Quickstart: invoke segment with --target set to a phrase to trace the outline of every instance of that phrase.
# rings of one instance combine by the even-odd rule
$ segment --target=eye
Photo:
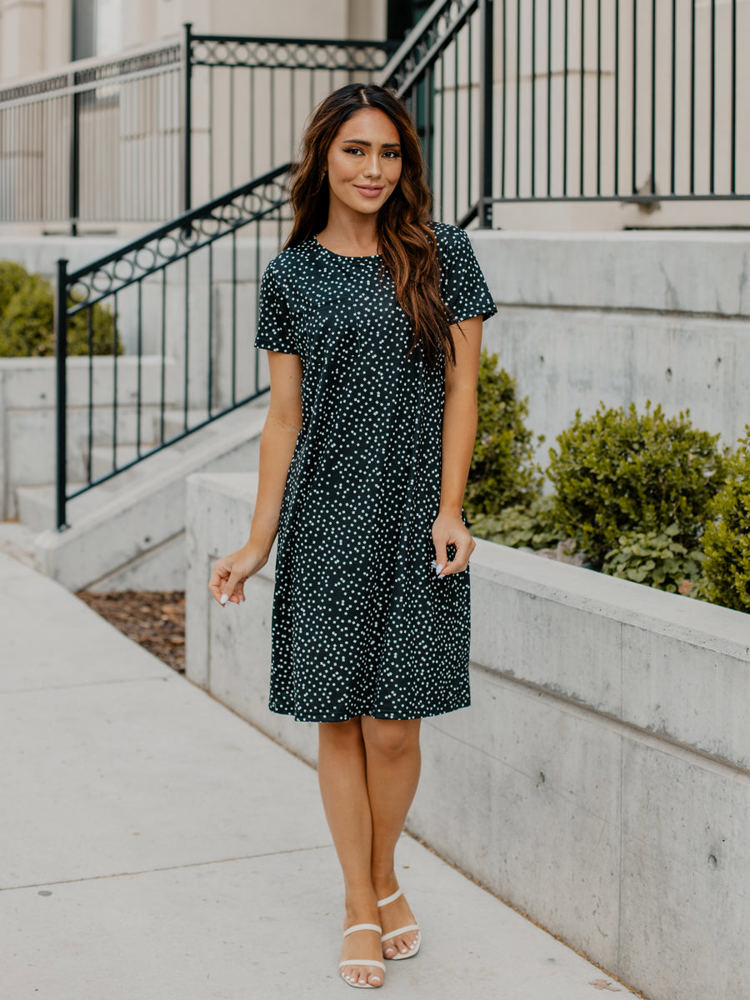
[[[401,155],[400,152],[393,150],[389,150],[384,153],[385,156],[392,159],[400,158]]]
[[[352,147],[350,148],[345,148],[344,152],[348,153],[361,154],[362,150],[358,147]]]

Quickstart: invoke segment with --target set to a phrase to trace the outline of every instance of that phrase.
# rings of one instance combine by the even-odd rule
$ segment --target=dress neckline
[[[349,255],[341,254],[331,250],[319,242],[317,234],[312,237],[315,244],[326,253],[345,260],[371,260],[380,258],[382,254],[364,255]]]

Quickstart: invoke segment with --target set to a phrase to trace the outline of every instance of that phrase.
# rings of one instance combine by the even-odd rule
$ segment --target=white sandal
[[[385,973],[386,968],[384,963],[377,960],[357,958],[339,961],[339,973],[342,979],[351,986],[357,988],[380,988],[373,986],[370,982],[361,983],[353,981],[341,973],[341,969],[346,966],[359,966],[376,967],[381,969]],[[375,931],[379,934],[382,934],[382,927],[378,925],[367,923],[353,925],[344,931],[343,938],[355,932],[363,930],[370,930]]]
[[[396,955],[389,958],[390,961],[403,960],[416,956],[421,946],[421,931],[418,924],[414,923],[396,929],[396,930],[381,935],[381,941],[383,944],[390,939],[411,931],[416,931],[417,935],[415,940],[408,951],[404,953],[397,951]],[[389,904],[395,901],[403,895],[403,890],[400,888],[391,895],[377,902],[378,908],[384,907]]]

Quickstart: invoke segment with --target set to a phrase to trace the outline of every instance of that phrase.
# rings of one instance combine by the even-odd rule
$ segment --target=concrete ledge
[[[750,617],[480,541],[472,561],[473,638],[472,709],[424,721],[422,783],[408,822],[411,830],[533,918],[653,1000],[704,1000],[708,996],[741,996],[750,975],[746,938],[750,900],[742,889],[750,866],[750,739],[744,717],[750,694]],[[211,560],[245,542],[253,505],[255,476],[191,476],[187,504],[188,588],[187,676],[309,761],[315,759],[316,728],[267,711],[267,683],[274,553],[264,570],[246,585],[247,605],[221,610],[210,598],[206,587]]]
[[[565,232],[489,231],[471,231],[472,243],[498,303],[586,308],[631,309],[709,314],[729,318],[750,316],[750,250],[746,233],[718,231],[682,232]]]

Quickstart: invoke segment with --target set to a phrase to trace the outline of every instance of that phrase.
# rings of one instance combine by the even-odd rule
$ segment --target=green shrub
[[[736,453],[730,460],[727,479],[723,487],[714,498],[709,510],[710,518],[703,539],[705,558],[704,568],[707,595],[710,600],[736,610],[750,612],[750,426]]]
[[[478,517],[471,525],[471,532],[478,537],[511,547],[528,547],[536,550],[553,547],[563,539],[552,518],[553,497],[536,498],[528,505],[513,505],[495,515],[486,515]]]
[[[51,283],[38,274],[26,275],[24,280],[10,297],[0,316],[0,357],[39,357],[55,355],[54,298]],[[97,304],[91,309],[92,321],[92,345],[94,354],[113,354],[114,318],[110,310]],[[68,352],[71,356],[88,354],[88,310],[82,310],[70,319],[68,325]],[[118,335],[116,349],[118,354],[123,352]],[[70,307],[76,300],[69,297],[68,303]]]
[[[673,523],[661,531],[627,531],[620,536],[616,545],[608,552],[603,565],[603,573],[671,592],[690,593],[700,579],[703,554],[699,549],[689,550],[675,538],[680,534],[679,524]]]
[[[562,532],[577,540],[594,568],[601,568],[608,553],[618,547],[620,536],[628,532],[660,533],[673,523],[678,527],[672,538],[689,552],[697,548],[707,516],[708,505],[724,481],[726,473],[725,451],[718,447],[718,437],[693,428],[687,412],[668,419],[658,405],[652,412],[650,402],[641,416],[632,403],[628,410],[604,408],[603,403],[591,419],[583,420],[579,411],[572,425],[557,437],[558,449],[551,449],[547,474],[556,487],[555,520]]]
[[[478,428],[464,502],[465,511],[471,522],[483,515],[495,515],[510,505],[530,503],[539,493],[541,478],[533,463],[533,435],[524,422],[528,414],[527,399],[517,399],[515,381],[504,369],[497,370],[498,357],[483,350],[480,361],[478,389]]]
[[[28,278],[28,274],[23,266],[13,261],[5,260],[0,260],[0,316],[1,318],[13,296]]]

